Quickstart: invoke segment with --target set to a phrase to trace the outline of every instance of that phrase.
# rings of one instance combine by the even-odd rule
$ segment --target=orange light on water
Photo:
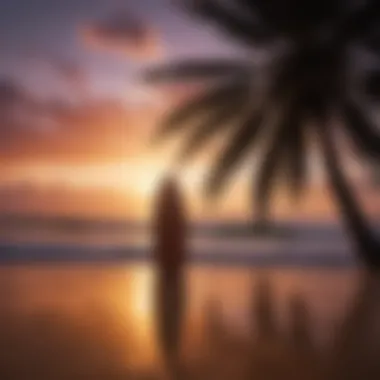
[[[129,325],[136,348],[134,351],[133,363],[138,367],[144,367],[154,365],[157,359],[157,346],[155,338],[153,290],[154,282],[154,274],[150,267],[144,266],[136,266],[133,271],[129,272],[130,276],[128,280],[130,287],[128,294],[127,306],[129,319]]]

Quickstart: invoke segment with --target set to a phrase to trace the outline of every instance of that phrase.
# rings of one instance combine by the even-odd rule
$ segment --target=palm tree
[[[234,1],[198,0],[187,6],[191,11],[202,18],[215,22],[223,30],[254,51],[258,47],[272,53],[271,59],[261,67],[248,60],[231,61],[219,60],[177,62],[167,66],[154,68],[145,75],[150,84],[184,80],[207,80],[208,86],[185,105],[172,113],[165,121],[159,133],[161,137],[183,130],[186,122],[201,115],[201,123],[193,125],[180,159],[187,160],[219,133],[229,133],[228,142],[212,169],[206,183],[207,194],[215,196],[221,193],[234,171],[249,153],[260,150],[260,163],[253,175],[255,194],[254,199],[259,215],[264,218],[267,214],[275,184],[282,180],[297,200],[304,194],[309,177],[307,159],[312,144],[317,146],[324,163],[328,177],[328,183],[347,228],[353,238],[359,256],[369,269],[380,268],[380,245],[358,203],[345,174],[339,147],[342,132],[351,140],[360,159],[380,158],[380,135],[371,119],[367,117],[357,99],[357,86],[351,74],[351,54],[355,46],[362,46],[380,55],[380,42],[375,33],[375,27],[380,21],[380,3],[376,0],[362,2],[339,0],[306,1],[300,0],[238,0]]]

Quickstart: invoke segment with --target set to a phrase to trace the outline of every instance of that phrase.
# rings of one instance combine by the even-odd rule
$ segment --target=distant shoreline
[[[112,247],[84,246],[69,244],[7,243],[0,243],[0,265],[11,264],[39,264],[43,263],[60,264],[93,264],[145,262],[151,262],[150,248],[145,247],[134,247],[116,246]],[[267,254],[253,251],[251,255],[235,250],[221,253],[214,253],[207,249],[193,251],[189,254],[188,263],[193,264],[234,267],[238,266],[263,267],[334,268],[355,267],[355,261],[353,257],[335,252],[328,253],[324,252],[309,254],[295,254],[283,251],[279,248],[278,252]]]

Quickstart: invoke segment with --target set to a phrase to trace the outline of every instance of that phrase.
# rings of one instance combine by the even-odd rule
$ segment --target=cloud
[[[89,84],[89,80],[87,74],[83,68],[79,65],[71,61],[55,57],[49,57],[45,60],[59,76],[68,84],[81,92],[86,91]]]
[[[124,11],[110,16],[102,20],[98,20],[88,24],[81,28],[81,34],[85,42],[89,46],[95,48],[123,54],[137,60],[147,60],[158,57],[162,52],[162,47],[159,36],[156,30],[142,21],[136,16]]]
[[[24,162],[28,163],[33,162],[101,162],[124,159],[135,153],[141,140],[142,128],[134,128],[138,123],[138,111],[126,105],[121,100],[91,99],[78,103],[40,101],[20,86],[8,80],[0,81],[0,163],[7,164]]]
[[[4,79],[0,81],[0,104],[1,136],[0,147],[5,144],[8,144],[9,140],[14,134],[25,133],[26,130],[36,132],[40,131],[42,127],[46,127],[49,116],[43,108],[41,103],[25,90],[23,87],[16,84],[8,80]]]
[[[30,61],[33,66],[43,70],[44,75],[47,72],[62,82],[65,86],[69,86],[70,89],[81,95],[87,94],[90,83],[89,76],[83,67],[74,60],[62,57],[58,55],[54,55],[48,52],[35,49],[28,53],[26,58]]]

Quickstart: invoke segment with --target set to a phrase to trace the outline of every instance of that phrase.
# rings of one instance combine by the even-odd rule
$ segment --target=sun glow
[[[125,163],[124,162],[100,165],[31,165],[16,169],[9,173],[5,173],[4,181],[11,183],[19,180],[40,186],[45,186],[61,184],[74,188],[112,188],[118,190],[130,190],[145,193],[154,185],[155,181],[165,173],[165,165],[146,163]]]
[[[132,275],[134,277],[130,279],[131,283],[131,307],[131,313],[135,319],[139,335],[146,335],[147,330],[152,323],[153,301],[152,293],[153,289],[153,273],[146,267],[136,268]]]
[[[157,355],[157,346],[155,341],[154,308],[153,290],[154,282],[154,274],[152,270],[144,265],[140,267],[136,267],[131,273],[132,278],[127,279],[129,280],[131,285],[130,294],[128,301],[129,314],[131,318],[130,323],[132,324],[134,337],[137,345],[135,354],[136,356],[135,360],[143,365],[146,365],[153,362]]]

